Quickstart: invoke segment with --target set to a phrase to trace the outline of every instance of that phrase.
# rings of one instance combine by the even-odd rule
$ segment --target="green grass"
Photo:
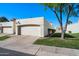
[[[79,49],[79,33],[75,34],[70,34],[76,37],[74,38],[67,38],[64,40],[62,40],[57,37],[55,38],[56,37],[51,37],[44,39],[39,39],[34,42],[34,44],[43,45],[51,46],[62,47],[68,48]]]
[[[6,39],[10,37],[6,35],[7,36],[4,36],[0,37],[0,41],[6,40]]]
[[[79,33],[72,33],[74,34],[69,34],[77,38],[79,38]]]

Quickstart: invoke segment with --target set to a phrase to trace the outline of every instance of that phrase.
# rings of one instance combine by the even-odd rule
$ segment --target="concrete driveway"
[[[30,45],[36,40],[40,37],[33,36],[29,36],[17,35],[10,35],[11,37],[4,41],[0,41],[0,46],[7,46],[12,45],[10,46],[14,45],[18,46],[19,44],[20,48],[23,44],[23,46]],[[2,43],[2,44],[1,45],[1,43]]]
[[[33,36],[29,36],[17,35],[11,35],[11,38],[8,39],[4,41],[0,41],[0,47],[12,50],[19,51],[24,53],[35,54],[36,51],[38,50],[39,46],[36,47],[35,45],[34,47],[32,43],[40,37]],[[36,49],[36,50],[35,51],[35,49]]]

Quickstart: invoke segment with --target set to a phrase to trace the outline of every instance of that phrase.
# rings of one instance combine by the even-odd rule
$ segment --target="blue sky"
[[[14,4],[10,3],[3,3],[5,4],[0,4],[0,16],[5,16],[6,17],[10,20],[13,18],[26,18],[35,17],[39,17],[44,16],[46,20],[49,20],[47,21],[52,22],[54,27],[60,26],[59,25],[58,21],[53,12],[49,9],[48,8],[45,12],[44,6],[40,4],[32,3],[24,3],[26,4],[22,3],[12,3]],[[71,18],[71,19],[73,23],[77,22],[78,20],[78,18],[74,17]],[[64,16],[63,20],[65,18]],[[63,22],[65,22],[64,20]]]

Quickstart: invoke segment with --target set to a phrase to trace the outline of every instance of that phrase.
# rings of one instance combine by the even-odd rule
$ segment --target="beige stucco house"
[[[53,30],[52,23],[50,23],[46,20],[45,19],[44,17],[35,17],[37,18],[33,18],[21,19],[13,19],[12,21],[8,22],[1,22],[0,25],[0,33],[12,34],[19,35],[29,35],[36,36],[43,37],[52,33],[52,28]]]
[[[68,34],[71,30],[71,33],[79,33],[79,19],[77,23],[75,23],[68,25],[66,33],[67,32]]]
[[[68,24],[66,33],[71,33],[69,32],[74,33],[79,33],[79,19],[77,23],[69,24]],[[61,32],[61,28],[59,27],[57,27],[56,30],[57,33],[60,33]]]

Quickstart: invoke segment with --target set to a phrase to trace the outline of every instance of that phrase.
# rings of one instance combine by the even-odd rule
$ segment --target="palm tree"
[[[64,35],[67,29],[68,22],[70,17],[73,16],[77,16],[77,13],[75,9],[76,5],[77,4],[73,4],[69,3],[68,4],[64,3],[43,3],[43,4],[45,7],[45,9],[49,9],[48,8],[54,13],[56,17],[59,22],[61,29],[61,39],[64,39]],[[63,20],[67,20],[66,21],[65,25],[63,25]],[[63,16],[64,14],[66,19],[63,19],[62,15]],[[62,27],[65,26],[65,28]]]

